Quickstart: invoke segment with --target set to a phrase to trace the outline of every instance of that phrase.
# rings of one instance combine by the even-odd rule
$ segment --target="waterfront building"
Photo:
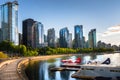
[[[56,47],[59,48],[60,47],[60,43],[58,42],[60,42],[58,37],[56,40]]]
[[[2,40],[2,31],[0,27],[0,43]]]
[[[85,37],[83,35],[83,48],[87,48],[86,47]]]
[[[2,33],[1,38],[2,36],[2,41],[7,40],[14,43],[16,45],[20,44],[19,43],[19,42],[18,38],[19,40],[18,35],[19,35],[18,30],[18,2],[16,1],[12,2],[8,2],[2,5],[1,6],[1,27]]]
[[[59,41],[60,47],[65,48],[69,47],[68,46],[69,33],[69,31],[67,27],[63,28],[62,28],[59,33],[59,37],[60,35]]]
[[[119,47],[116,45],[112,45],[112,49],[116,50],[114,51],[119,51]]]
[[[89,46],[88,39],[85,43],[85,48],[89,48]]]
[[[89,48],[95,48],[96,46],[96,29],[92,29],[89,33],[88,36],[89,42],[88,40]]]
[[[48,29],[47,34],[47,38],[48,46],[51,47],[55,47],[55,32],[54,28],[50,28],[52,29]]]
[[[74,30],[75,39],[73,40],[75,40],[74,45],[75,48],[83,48],[83,25],[75,25]]]
[[[27,19],[25,20],[24,20],[22,25],[23,29],[22,27],[23,31],[22,29],[23,33],[22,31],[23,35],[23,44],[30,47],[33,47],[34,41],[33,42],[34,37],[33,39],[34,35],[33,34],[34,31],[33,24],[36,22],[32,19]]]
[[[44,45],[44,29],[43,24],[37,21],[33,21],[35,20],[29,18],[29,19],[24,20],[23,23],[23,31],[22,29],[23,33],[23,44],[30,47],[34,48],[43,47]]]
[[[111,43],[107,44],[103,42],[99,41],[97,43],[97,47],[100,48],[112,48],[111,44],[109,44]]]
[[[47,37],[44,33],[44,41],[46,44],[47,40]]]
[[[105,48],[106,46],[107,45],[103,42],[99,41],[97,43],[97,47],[100,48]]]
[[[23,34],[19,33],[19,45],[22,44],[22,35]]]
[[[33,26],[34,28],[33,33],[34,41],[33,39],[34,45],[33,47],[36,48],[40,47],[44,47],[44,28],[42,23],[36,21]]]
[[[47,37],[44,33],[44,47],[47,47],[48,46]]]
[[[72,48],[72,33],[69,33],[68,42],[68,48]]]

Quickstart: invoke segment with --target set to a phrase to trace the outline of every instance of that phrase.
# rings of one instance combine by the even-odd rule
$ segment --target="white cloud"
[[[120,45],[120,36],[119,38],[120,32],[120,25],[116,26],[113,26],[108,28],[105,32],[101,33],[97,33],[98,35],[98,42],[100,40],[106,43],[111,43],[112,45],[116,44],[114,45]]]
[[[107,31],[106,31],[103,33],[102,34],[103,37],[106,36],[118,34],[120,34],[120,25],[116,25],[118,26],[113,26],[108,28]]]

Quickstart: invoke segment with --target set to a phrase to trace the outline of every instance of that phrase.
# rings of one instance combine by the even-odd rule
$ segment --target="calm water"
[[[29,78],[29,80],[82,80],[80,79],[71,78],[71,76],[74,72],[75,74],[75,71],[60,71],[62,72],[58,71],[54,72],[55,71],[51,71],[48,69],[55,67],[59,67],[61,63],[61,60],[64,59],[69,58],[73,60],[74,60],[78,57],[80,57],[82,60],[81,64],[87,63],[88,61],[93,60],[99,61],[103,61],[105,60],[105,56],[104,58],[103,55],[81,55],[77,56],[71,56],[60,58],[52,59],[45,61],[34,61],[36,62],[30,61],[30,62],[27,69],[26,68],[26,73]],[[112,56],[107,56],[106,58],[109,57],[110,57]]]

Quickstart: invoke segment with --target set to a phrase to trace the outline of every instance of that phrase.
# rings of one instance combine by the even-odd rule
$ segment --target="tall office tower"
[[[43,24],[39,22],[35,22],[33,26],[34,28],[33,36],[34,34],[33,38],[34,36],[34,41],[33,39],[34,43],[34,48],[43,47],[44,45],[44,29]]]
[[[2,40],[2,31],[0,27],[0,43]]]
[[[47,40],[49,48],[50,47],[55,47],[55,31],[53,27],[52,29],[48,29],[47,36]]]
[[[23,34],[19,33],[19,45],[22,44],[22,35]]]
[[[69,40],[68,42],[69,38],[69,31],[66,26],[65,28],[61,29],[59,33],[60,38],[59,41],[60,47],[67,48],[68,46],[68,44]]]
[[[83,35],[83,48],[87,48],[86,47],[85,37]]]
[[[88,36],[89,42],[88,40],[89,46],[89,48],[95,48],[96,46],[96,29],[92,29],[89,33],[88,35],[89,37]]]
[[[25,20],[24,20],[22,25],[23,29],[22,27],[23,31],[22,29],[23,33],[22,31],[23,35],[23,44],[27,46],[32,47],[34,46],[34,40],[33,42],[34,36],[33,31],[34,33],[34,26],[33,28],[35,21],[32,19],[27,19]]]
[[[83,26],[81,25],[76,25],[74,28],[74,33],[75,37],[74,42],[74,47],[77,48],[83,48]]]
[[[68,42],[68,47],[71,48],[72,48],[72,33],[69,33]]]
[[[47,43],[47,37],[44,33],[44,42]]]
[[[18,30],[18,2],[16,1],[12,2],[8,2],[2,5],[1,6],[1,23],[2,37],[2,41],[5,40],[11,41],[12,42],[16,45],[20,44],[19,43],[18,36],[19,35]]]

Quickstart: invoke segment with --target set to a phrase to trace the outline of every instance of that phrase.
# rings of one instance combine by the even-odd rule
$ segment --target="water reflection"
[[[29,80],[40,80],[38,79],[39,77],[39,71],[38,73],[39,66],[38,62],[36,62],[30,61],[25,71],[27,76],[28,76]]]
[[[35,62],[31,61],[30,62],[26,70],[26,73],[29,78],[29,80],[82,80],[80,79],[71,78],[71,75],[76,72],[72,71],[64,71],[58,72],[60,71],[53,72],[55,71],[51,71],[48,69],[55,67],[59,67],[61,63],[61,59],[63,58],[55,58],[57,59],[52,59],[45,61],[39,61]],[[92,54],[94,55],[85,55],[73,56],[69,57],[71,56],[65,58],[64,56],[64,59],[69,58],[73,60],[74,60],[79,57],[82,59],[82,63],[80,64],[84,64],[86,63],[90,60],[95,60],[102,61],[103,59],[103,55],[96,55]]]
[[[36,80],[42,79],[40,80],[46,80],[44,79],[45,73],[45,68],[44,70],[45,64],[42,60],[39,64],[39,79]]]
[[[61,80],[69,80],[70,72],[71,71],[61,71],[60,73],[61,77]]]

